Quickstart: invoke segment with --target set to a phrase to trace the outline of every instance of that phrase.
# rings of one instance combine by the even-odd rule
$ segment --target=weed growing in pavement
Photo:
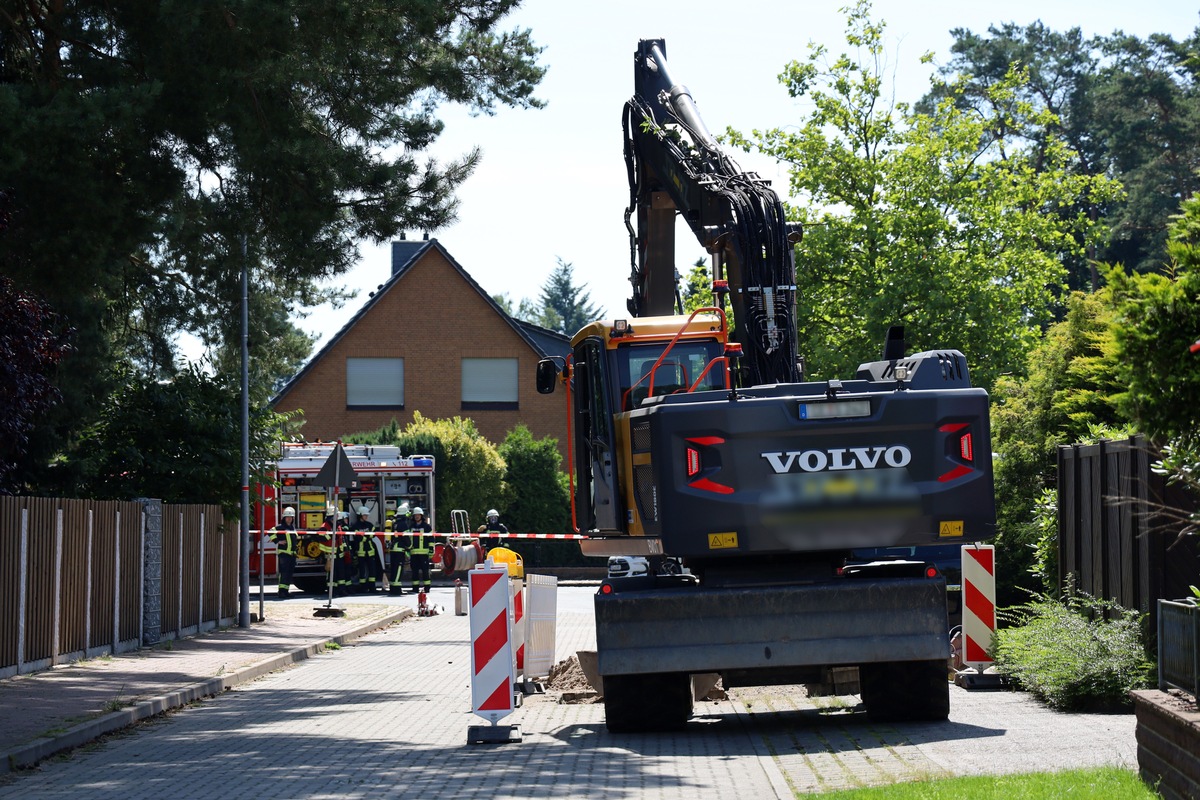
[[[325,645],[325,649],[333,651],[337,651],[341,649],[341,646],[338,642],[330,640]]]
[[[1054,709],[1064,711],[1092,711],[1123,710],[1131,707],[1130,690],[1151,687],[1154,664],[1148,656],[1143,634],[1144,618],[1110,601],[1100,600],[1078,591],[1069,583],[1061,600],[1039,595],[1026,605],[1002,610],[997,614],[1007,625],[996,632],[992,649],[997,669]]]
[[[104,712],[114,712],[120,710],[130,703],[122,698],[123,691],[125,687],[122,685],[121,689],[117,692],[116,696],[106,701],[103,706]]]

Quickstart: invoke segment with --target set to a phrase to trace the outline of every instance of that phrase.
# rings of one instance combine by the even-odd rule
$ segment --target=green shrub
[[[535,440],[526,425],[520,424],[509,432],[498,450],[505,464],[504,480],[505,494],[502,502],[495,503],[502,509],[502,518],[511,532],[538,533],[571,533],[570,503],[566,475],[559,469],[562,458],[558,448],[557,440],[549,436]]]
[[[1030,692],[1052,708],[1063,711],[1098,711],[1130,708],[1129,692],[1134,689],[1150,687],[1153,665],[1147,657],[1143,634],[1144,616],[1135,614],[1111,602],[1092,598],[1067,586],[1061,601],[1040,594],[1028,605],[1003,610],[1001,617],[1006,626],[996,632],[992,654],[998,670],[1016,680],[1022,688]]]

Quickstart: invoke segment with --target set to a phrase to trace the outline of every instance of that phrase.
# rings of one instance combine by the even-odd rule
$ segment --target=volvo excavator
[[[635,92],[622,117],[631,200],[625,216],[631,242],[629,317],[591,322],[573,335],[571,357],[538,363],[539,392],[567,391],[573,514],[586,556],[644,556],[653,565],[669,562],[685,568],[605,579],[595,598],[597,654],[607,726],[613,732],[681,729],[693,713],[693,676],[718,674],[726,687],[826,683],[834,669],[856,668],[865,711],[871,720],[942,720],[949,712],[947,583],[934,564],[917,559],[866,561],[852,557],[856,550],[984,541],[994,535],[995,515],[987,393],[971,384],[965,357],[952,349],[907,354],[899,325],[889,330],[880,359],[866,362],[844,380],[806,381],[797,352],[794,247],[801,233],[766,180],[741,170],[708,132],[688,89],[672,77],[662,40],[641,40],[635,55]],[[712,256],[714,305],[685,315],[678,295],[674,235],[679,217]]]

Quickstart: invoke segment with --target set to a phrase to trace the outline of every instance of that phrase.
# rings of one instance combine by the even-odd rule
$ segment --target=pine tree
[[[577,286],[574,281],[574,266],[560,257],[557,261],[557,265],[543,285],[540,297],[541,316],[538,323],[547,328],[572,336],[586,324],[602,317],[605,312],[603,308],[593,304],[589,293],[585,291],[586,285]]]

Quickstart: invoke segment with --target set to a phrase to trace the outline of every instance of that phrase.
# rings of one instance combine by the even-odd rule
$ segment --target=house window
[[[518,409],[518,370],[519,362],[517,358],[462,358],[462,406],[463,410]]]
[[[348,409],[389,408],[402,409],[404,405],[404,358],[346,358],[346,404]]]

